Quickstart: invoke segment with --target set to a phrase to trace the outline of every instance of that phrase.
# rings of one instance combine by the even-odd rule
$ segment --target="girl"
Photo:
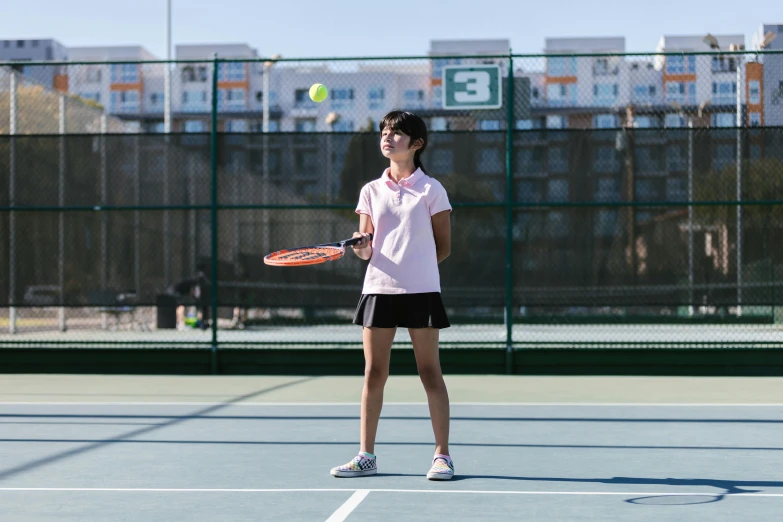
[[[391,163],[379,178],[362,187],[356,211],[360,216],[359,231],[352,235],[363,239],[352,248],[360,258],[369,261],[361,297],[356,310],[353,323],[363,326],[363,345],[366,364],[361,406],[360,453],[349,463],[331,469],[331,475],[338,477],[355,477],[375,474],[377,470],[374,446],[383,399],[384,386],[388,377],[391,348],[397,327],[408,328],[420,377],[426,391],[436,444],[434,457],[427,478],[433,480],[445,480],[453,478],[454,468],[448,449],[450,408],[447,390],[440,367],[438,351],[439,329],[450,326],[441,298],[438,264],[450,254],[450,205],[446,191],[438,181],[426,175],[421,162],[421,155],[427,144],[427,129],[421,118],[409,112],[391,111],[379,123],[381,152]]]

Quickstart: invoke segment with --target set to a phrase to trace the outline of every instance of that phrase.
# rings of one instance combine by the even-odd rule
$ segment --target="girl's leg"
[[[409,332],[413,345],[419,375],[427,395],[429,407],[436,444],[435,453],[449,455],[448,445],[450,412],[448,393],[440,366],[438,342],[439,338],[439,330],[434,328],[410,328]]]
[[[374,447],[379,419],[382,410],[384,386],[388,378],[391,348],[397,328],[385,328],[363,327],[363,344],[365,360],[365,375],[361,403],[361,427],[360,436],[361,450],[374,455]]]

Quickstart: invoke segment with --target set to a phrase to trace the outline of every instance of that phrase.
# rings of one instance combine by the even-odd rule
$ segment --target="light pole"
[[[263,152],[263,172],[262,177],[263,181],[262,200],[264,207],[262,210],[262,251],[267,253],[270,249],[270,221],[269,210],[265,207],[269,201],[268,193],[269,185],[269,162],[268,158],[269,142],[269,122],[270,100],[270,70],[281,56],[275,53],[271,60],[263,62],[262,112]]]
[[[164,206],[169,206],[169,154],[171,126],[171,113],[172,99],[171,76],[171,0],[167,0],[166,25],[165,35],[166,47],[166,62],[164,68],[164,131],[165,135],[163,153],[164,157],[163,188],[163,196]],[[168,210],[163,210],[163,279],[164,285],[168,285],[171,280],[170,268],[171,266],[169,248],[170,224],[170,218]]]
[[[332,167],[333,169],[332,134],[334,131],[334,126],[340,119],[340,115],[335,112],[331,112],[326,115],[325,122],[329,128],[327,136],[327,176],[326,199],[327,204],[331,204],[333,197],[333,178]]]
[[[742,110],[742,69],[744,61],[742,54],[736,54],[735,64],[736,68],[736,181],[736,222],[737,234],[736,238],[737,292],[737,315],[742,316],[742,208],[741,203],[742,199],[742,129],[743,125]],[[702,39],[711,49],[720,51],[720,46],[714,35],[708,34]],[[744,50],[744,44],[730,44],[729,51],[735,52]]]

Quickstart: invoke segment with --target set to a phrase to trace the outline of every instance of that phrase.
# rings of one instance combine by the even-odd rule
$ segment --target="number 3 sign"
[[[495,65],[482,65],[468,66],[463,65],[459,66],[444,66],[443,71],[443,109],[499,109],[502,104],[502,84],[500,67]]]

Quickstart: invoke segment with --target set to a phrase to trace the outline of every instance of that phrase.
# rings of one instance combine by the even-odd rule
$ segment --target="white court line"
[[[494,490],[448,490],[426,489],[364,489],[359,491],[349,488],[211,488],[35,488],[24,488],[2,487],[0,492],[78,492],[155,493],[282,493],[293,492],[308,493],[331,492],[366,492],[363,497],[372,492],[379,493],[458,494],[514,495],[586,496],[693,496],[760,497],[783,498],[783,493],[731,493],[710,491],[706,492],[646,492],[624,491],[613,492],[605,491],[542,491]]]
[[[370,492],[369,490],[357,490],[353,495],[330,516],[325,522],[343,522],[365,498]]]
[[[273,406],[280,407],[309,407],[332,406],[360,406],[360,402],[242,402],[232,403],[227,401],[205,402],[127,401],[85,401],[81,402],[67,401],[0,401],[0,405],[31,405],[54,406],[78,405],[89,406],[212,406],[224,405],[226,406],[257,407]],[[451,402],[451,406],[512,406],[535,407],[754,407],[783,407],[783,403],[608,403],[550,402]],[[427,406],[427,402],[384,402],[384,406]]]

